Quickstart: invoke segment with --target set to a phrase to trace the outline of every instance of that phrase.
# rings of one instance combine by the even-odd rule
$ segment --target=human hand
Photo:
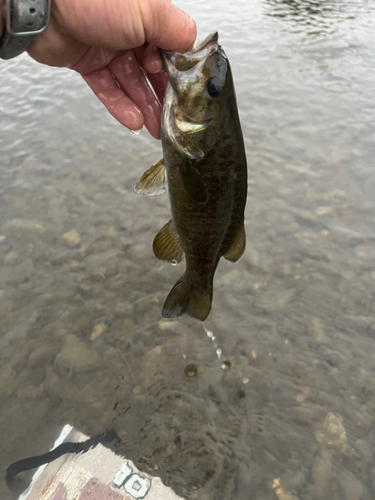
[[[160,138],[161,107],[150,88],[143,73],[143,68],[160,102],[163,100],[167,79],[159,53],[156,47],[173,51],[184,52],[193,45],[196,35],[196,26],[192,19],[168,0],[53,0],[51,7],[51,19],[48,28],[35,39],[28,52],[36,61],[53,66],[68,67],[80,73],[95,94],[117,120],[130,130],[139,131],[144,124],[154,138]]]

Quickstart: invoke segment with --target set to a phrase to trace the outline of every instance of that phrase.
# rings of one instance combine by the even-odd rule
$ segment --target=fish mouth
[[[187,71],[191,69],[218,49],[218,32],[216,31],[207,36],[203,42],[196,42],[191,50],[183,54],[175,52],[161,50],[162,57],[166,71],[171,82],[175,79],[179,71]]]
[[[218,45],[218,32],[216,31],[206,37],[206,39],[202,42],[201,43],[197,42],[196,41],[193,47],[189,53],[193,53],[195,54],[204,51],[209,50],[210,52],[216,50]]]

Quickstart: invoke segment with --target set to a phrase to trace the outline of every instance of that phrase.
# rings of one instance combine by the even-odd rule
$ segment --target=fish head
[[[227,103],[229,94],[234,92],[229,63],[225,54],[218,42],[218,33],[216,32],[207,37],[202,43],[197,44],[188,52],[183,54],[173,52],[161,51],[169,82],[163,107],[162,127],[169,138],[178,149],[191,159],[203,158],[206,150],[215,146],[220,139],[220,126],[222,122],[223,110]]]

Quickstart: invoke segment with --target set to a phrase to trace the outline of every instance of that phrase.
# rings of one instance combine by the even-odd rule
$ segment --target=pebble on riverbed
[[[36,220],[16,218],[6,222],[6,225],[9,229],[34,231],[44,232],[45,230],[42,224],[37,220]]]
[[[79,244],[81,240],[80,236],[77,230],[73,229],[70,231],[65,233],[62,237],[62,238],[68,245],[69,246],[73,247]]]
[[[280,486],[280,478],[275,478],[272,484],[273,489],[279,500],[298,500],[298,497],[297,497],[290,492],[284,489]]]
[[[341,415],[334,413],[328,413],[323,424],[320,429],[316,431],[315,436],[318,442],[322,443],[327,444],[338,451],[342,452],[346,450],[347,444],[347,439],[345,427],[343,426],[342,419]]]
[[[90,340],[93,341],[100,337],[106,328],[106,326],[104,323],[100,323],[100,324],[95,325],[90,336]]]

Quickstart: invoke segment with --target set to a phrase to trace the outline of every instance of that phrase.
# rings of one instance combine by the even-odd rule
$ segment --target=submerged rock
[[[32,231],[36,231],[41,232],[45,231],[44,227],[42,225],[39,221],[35,220],[27,219],[20,219],[16,218],[9,221],[7,221],[6,225],[8,228]]]
[[[348,471],[346,471],[342,481],[342,485],[344,492],[346,500],[361,500],[364,495],[364,486],[353,474]]]
[[[55,351],[55,347],[47,344],[44,344],[31,352],[28,359],[27,364],[28,369],[35,369],[45,365],[49,364],[53,358]]]
[[[9,275],[9,282],[14,283],[12,284],[18,285],[29,281],[31,277],[35,272],[35,268],[32,259],[28,259],[13,267],[12,271]]]
[[[111,328],[109,335],[116,339],[125,342],[130,342],[137,333],[137,326],[129,319],[119,319],[114,322]]]
[[[85,342],[81,341],[77,336],[70,334],[65,340],[62,348],[56,357],[55,364],[58,368],[80,372],[91,370],[97,366],[100,360],[100,358],[96,352],[88,347]]]
[[[95,325],[90,336],[90,340],[93,341],[100,337],[106,328],[107,324],[106,326],[104,323],[100,323],[100,324]]]
[[[265,289],[258,292],[255,299],[254,306],[258,308],[264,309],[268,311],[272,311],[282,309],[287,305],[295,294],[294,290],[290,290],[279,288],[268,288],[270,289]]]
[[[318,497],[320,498],[329,484],[331,479],[333,462],[333,452],[325,447],[317,456],[313,465],[312,471],[315,484],[315,489]]]
[[[3,367],[0,371],[0,396],[7,396],[11,395],[16,387],[17,383],[16,374],[15,370],[9,365]]]
[[[342,419],[341,415],[334,413],[328,413],[323,424],[319,430],[317,431],[315,435],[318,442],[326,444],[334,448],[338,451],[342,452],[346,449],[347,445],[347,439],[345,427],[343,426]]]
[[[8,265],[11,264],[12,264],[18,259],[18,255],[16,252],[12,251],[9,251],[4,258],[4,263]]]
[[[73,247],[79,244],[81,240],[80,236],[77,230],[73,229],[72,230],[66,233],[62,236],[62,238],[68,245],[69,246]]]
[[[274,479],[274,480],[272,484],[273,489],[279,500],[298,500],[298,497],[297,497],[290,492],[284,489],[280,486],[280,478]]]

